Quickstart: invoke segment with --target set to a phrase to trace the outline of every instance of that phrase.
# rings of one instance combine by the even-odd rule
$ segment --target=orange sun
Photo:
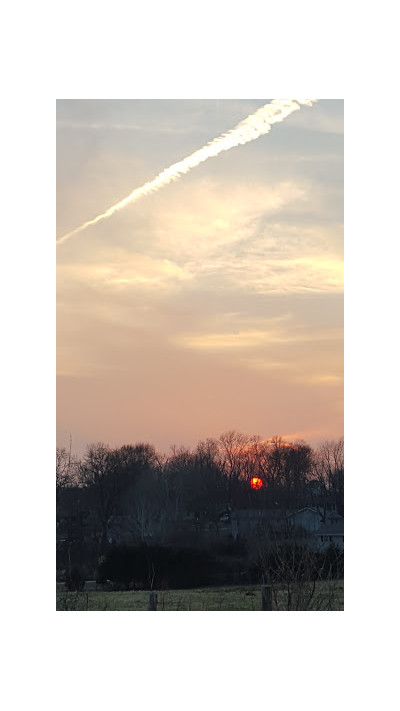
[[[256,490],[261,488],[263,485],[263,484],[262,480],[258,477],[253,477],[250,482],[251,488]]]

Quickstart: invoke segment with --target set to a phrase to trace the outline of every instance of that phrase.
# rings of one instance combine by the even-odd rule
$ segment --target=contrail
[[[64,242],[74,235],[82,231],[88,227],[109,217],[129,204],[157,190],[184,175],[202,162],[222,152],[254,140],[270,131],[273,124],[282,121],[293,112],[300,109],[302,105],[311,106],[318,99],[275,99],[262,107],[242,121],[234,128],[223,134],[192,154],[159,173],[156,178],[140,187],[135,189],[126,197],[109,208],[103,213],[79,226],[56,240],[57,244]]]

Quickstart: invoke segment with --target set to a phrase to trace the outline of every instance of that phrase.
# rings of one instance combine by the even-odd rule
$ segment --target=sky
[[[74,452],[81,455],[89,442],[103,441],[113,446],[144,441],[167,453],[172,445],[194,446],[198,441],[233,429],[267,438],[278,434],[291,440],[303,439],[312,444],[343,436],[343,100],[321,100],[292,113],[265,135],[206,160],[185,175],[57,245],[57,445],[68,447],[71,434]],[[170,166],[229,130],[272,99],[242,100],[57,100],[57,239],[104,211]]]

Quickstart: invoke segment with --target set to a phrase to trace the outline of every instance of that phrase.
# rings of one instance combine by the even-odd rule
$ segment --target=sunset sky
[[[312,444],[343,436],[343,100],[321,100],[311,106],[305,106],[272,127],[269,134],[208,159],[177,180],[57,245],[57,445],[68,447],[71,434],[74,452],[81,455],[87,443],[102,441],[114,446],[146,440],[165,452],[174,444],[192,446],[199,440],[233,429],[249,434],[304,439]],[[57,238],[100,214],[168,167],[229,130],[270,100],[58,100],[57,105]]]

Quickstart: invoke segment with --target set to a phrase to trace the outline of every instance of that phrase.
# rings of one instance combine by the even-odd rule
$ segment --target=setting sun
[[[263,484],[262,480],[258,477],[253,477],[251,480],[250,485],[251,483],[251,488],[257,490],[261,488],[262,488]]]

